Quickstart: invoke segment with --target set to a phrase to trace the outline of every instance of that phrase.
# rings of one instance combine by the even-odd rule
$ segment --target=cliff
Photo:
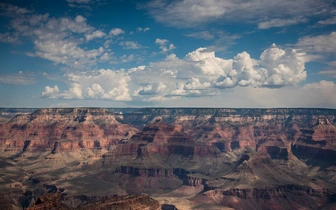
[[[108,109],[92,108],[74,108],[72,109],[41,109],[29,114],[20,114],[5,123],[0,124],[0,148],[4,161],[0,162],[0,181],[3,190],[13,190],[38,189],[39,185],[47,184],[63,187],[69,199],[76,196],[77,205],[81,204],[81,208],[96,209],[113,208],[116,203],[127,208],[147,208],[145,203],[156,208],[156,202],[147,197],[127,196],[120,200],[111,198],[113,194],[138,194],[145,193],[160,198],[160,202],[172,204],[180,209],[203,207],[245,209],[330,209],[336,205],[336,172],[335,168],[336,146],[336,110],[330,109],[246,109],[174,108],[114,109],[118,114],[112,113]],[[89,199],[78,202],[81,197],[105,198],[91,201],[96,203],[97,208],[90,204],[84,205]],[[44,202],[43,206],[50,208],[59,204]],[[2,205],[8,206],[8,198]]]
[[[108,148],[112,145],[117,144],[120,140],[130,138],[133,134],[137,132],[137,129],[124,122],[121,115],[111,113],[105,109],[95,108],[75,108],[71,109],[40,109],[31,114],[18,115],[8,122],[0,125],[0,142],[2,150],[15,153],[27,151],[50,151],[54,153],[61,151],[74,151],[85,148],[89,149],[100,148]]]
[[[146,195],[129,195],[125,196],[113,196],[110,198],[88,203],[74,209],[83,210],[106,210],[104,209],[117,210],[159,210],[161,206],[159,202]],[[36,203],[29,207],[25,210],[46,210],[44,209],[53,210],[69,210],[73,208],[67,206],[61,202],[61,195],[59,191],[55,193],[51,193],[45,194],[41,196],[37,199]]]

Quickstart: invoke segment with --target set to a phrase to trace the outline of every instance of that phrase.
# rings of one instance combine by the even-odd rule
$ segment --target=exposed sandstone
[[[120,140],[130,138],[137,130],[128,124],[123,123],[122,116],[108,112],[106,109],[80,108],[75,108],[71,109],[40,109],[31,114],[17,116],[7,123],[0,125],[0,139],[1,147],[6,151],[52,151],[55,153],[59,151],[75,151],[82,148],[92,149],[97,148],[108,148],[112,145],[117,144]]]
[[[80,206],[74,209],[85,210],[103,210],[107,209],[114,210],[157,210],[161,209],[159,202],[146,195],[128,195],[126,196],[113,196],[110,198],[100,200],[94,202],[90,202],[84,205]],[[36,202],[30,207],[26,208],[26,210],[46,210],[44,209],[53,210],[64,210],[73,209],[62,203],[60,191],[55,193],[48,193],[39,197]]]
[[[21,164],[26,155],[46,151],[43,155],[44,163],[60,165],[58,171],[42,167],[27,176],[38,177],[39,182],[61,182],[67,187],[81,187],[71,184],[70,178],[80,185],[85,182],[76,182],[76,176],[81,176],[85,173],[97,173],[96,177],[103,183],[133,194],[145,193],[162,194],[182,198],[186,196],[197,206],[213,205],[238,209],[326,209],[335,204],[335,160],[336,154],[335,121],[336,111],[324,109],[179,109],[149,108],[147,109],[135,109],[131,112],[126,112],[122,115],[109,113],[106,109],[41,109],[30,115],[20,115],[9,122],[0,125],[0,145],[4,155],[11,154],[11,158]],[[66,162],[66,158],[78,151],[82,151],[86,161],[80,160]],[[21,183],[22,189],[27,188],[26,178],[11,176],[11,183]],[[59,175],[63,171],[70,169],[71,175]],[[111,203],[106,197],[105,204],[101,203],[104,209]],[[95,177],[82,180],[95,183]],[[131,124],[141,129],[141,132],[134,128]],[[50,173],[52,177],[42,176]],[[37,166],[20,166],[25,168]]]

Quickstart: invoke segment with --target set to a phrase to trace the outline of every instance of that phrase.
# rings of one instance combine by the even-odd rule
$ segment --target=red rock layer
[[[3,149],[8,151],[13,150],[54,151],[73,151],[80,148],[86,148],[90,149],[99,148],[107,148],[118,143],[120,140],[129,138],[138,131],[137,129],[125,123],[122,123],[122,116],[111,113],[104,109],[80,108],[74,109],[41,109],[29,115],[19,115],[12,119],[10,122],[0,125],[0,144]]]

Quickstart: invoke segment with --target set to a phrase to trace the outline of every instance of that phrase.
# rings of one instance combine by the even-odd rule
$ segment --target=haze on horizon
[[[76,0],[44,1],[5,0],[0,3],[0,54],[0,107],[172,107],[307,107],[336,108],[336,2],[324,0],[320,1],[310,0],[294,1],[288,0],[274,0],[270,2],[262,0],[229,0],[225,1],[217,0],[146,0],[142,1],[128,0],[109,1],[105,0]]]

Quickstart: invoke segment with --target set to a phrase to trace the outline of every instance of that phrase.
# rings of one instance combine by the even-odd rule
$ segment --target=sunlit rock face
[[[73,208],[102,201],[102,208],[106,207],[104,202],[109,203],[113,195],[139,194],[145,193],[159,201],[159,208],[173,207],[179,209],[329,209],[336,208],[336,110],[328,109],[226,109],[164,108],[126,109],[74,108],[72,109],[39,109],[30,114],[21,114],[0,124],[0,167],[0,198],[2,190],[12,194],[14,199],[7,199],[5,205],[13,205],[21,208],[32,207],[37,198],[51,190],[50,186],[61,189],[61,202]],[[146,202],[155,209],[158,205],[148,197],[124,198],[136,208],[146,209]],[[142,201],[136,204],[138,198]]]
[[[133,134],[137,132],[137,129],[124,122],[121,115],[113,114],[105,109],[97,108],[75,108],[71,109],[40,109],[31,114],[19,115],[15,117],[7,123],[0,125],[1,143],[1,147],[6,151],[20,151],[24,150],[35,151],[51,151],[55,152],[62,151],[74,151],[81,149],[107,148],[118,143],[121,139],[130,138]]]
[[[288,158],[292,153],[292,148],[297,151],[296,147],[305,146],[309,146],[335,150],[335,141],[336,137],[335,133],[336,111],[329,109],[209,109],[205,108],[201,109],[190,109],[186,108],[182,109],[175,108],[169,109],[163,109],[147,108],[136,111],[136,114],[130,113],[124,115],[124,119],[130,122],[135,126],[140,127],[150,122],[159,116],[160,119],[173,125],[190,136],[193,140],[217,147],[223,152],[228,152],[237,149],[252,148],[261,151],[265,151],[275,158]]]

